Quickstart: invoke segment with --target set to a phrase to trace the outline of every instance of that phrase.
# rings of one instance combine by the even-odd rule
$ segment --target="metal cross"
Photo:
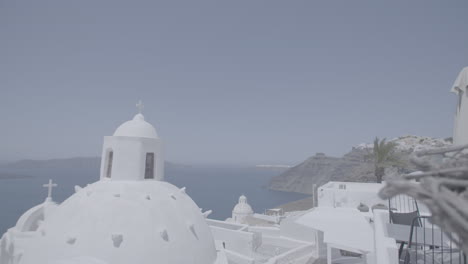
[[[144,105],[140,99],[139,101],[136,105],[136,106],[138,109],[140,114],[141,114],[144,107]]]
[[[46,198],[51,198],[52,194],[52,189],[53,187],[57,187],[58,185],[52,182],[52,179],[49,179],[49,183],[48,184],[44,184],[43,187],[48,188],[48,197]]]

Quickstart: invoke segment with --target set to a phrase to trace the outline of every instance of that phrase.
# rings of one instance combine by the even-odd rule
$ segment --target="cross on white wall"
[[[141,114],[144,107],[144,105],[140,99],[139,101],[136,105],[136,106],[138,109],[140,114]]]
[[[57,187],[58,185],[52,182],[52,179],[49,179],[49,183],[48,184],[44,184],[43,187],[48,188],[48,197],[46,198],[51,199],[52,197],[52,189],[53,187]]]

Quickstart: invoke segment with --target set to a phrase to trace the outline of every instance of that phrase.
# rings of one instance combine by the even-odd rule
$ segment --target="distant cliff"
[[[0,169],[25,169],[29,170],[40,169],[68,169],[72,170],[81,169],[89,169],[99,171],[101,162],[101,157],[75,157],[73,158],[54,159],[44,160],[22,160],[5,164],[0,165]],[[165,162],[165,168],[182,167],[186,167],[183,165],[175,164],[170,162]]]
[[[22,169],[39,169],[43,168],[66,169],[89,168],[99,168],[101,159],[98,157],[77,157],[73,158],[54,159],[44,160],[22,160],[2,165],[1,168]]]
[[[311,194],[314,183],[319,186],[331,181],[375,182],[374,169],[373,164],[366,158],[372,151],[372,144],[360,144],[342,157],[330,157],[322,153],[318,153],[299,164],[287,170],[278,176],[273,178],[269,185],[270,189],[275,190]],[[412,152],[427,149],[446,146],[452,144],[446,140],[414,136],[405,136],[391,140],[397,144],[397,152],[406,164],[397,170],[404,172],[410,172],[417,169],[409,162],[409,156]],[[386,170],[386,174],[394,173],[396,168]]]
[[[32,176],[19,174],[14,174],[10,173],[0,172],[0,180],[15,179],[25,179],[32,178]]]

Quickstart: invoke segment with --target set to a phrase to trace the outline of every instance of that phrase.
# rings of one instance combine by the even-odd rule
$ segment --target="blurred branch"
[[[462,145],[430,150],[421,151],[416,153],[409,160],[424,172],[416,174],[408,174],[392,178],[388,180],[385,186],[378,194],[384,199],[389,199],[394,196],[401,194],[405,194],[425,204],[431,212],[433,221],[436,224],[449,236],[456,234],[454,241],[462,248],[465,253],[468,253],[468,156],[464,151],[468,149],[468,145]],[[441,156],[440,159],[428,158],[436,155]]]
[[[456,146],[453,146],[445,148],[433,149],[416,152],[415,155],[419,157],[424,156],[430,155],[445,154],[451,152],[457,152],[462,151],[466,149],[468,149],[468,144],[464,145]]]

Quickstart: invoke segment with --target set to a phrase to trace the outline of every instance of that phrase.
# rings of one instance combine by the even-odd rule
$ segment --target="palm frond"
[[[387,142],[385,138],[381,140],[378,139],[380,138],[375,138],[374,142],[374,146],[372,155],[373,160],[377,167],[378,166],[382,166],[390,164],[397,164],[400,160],[395,153],[396,147],[397,145],[393,142]]]

